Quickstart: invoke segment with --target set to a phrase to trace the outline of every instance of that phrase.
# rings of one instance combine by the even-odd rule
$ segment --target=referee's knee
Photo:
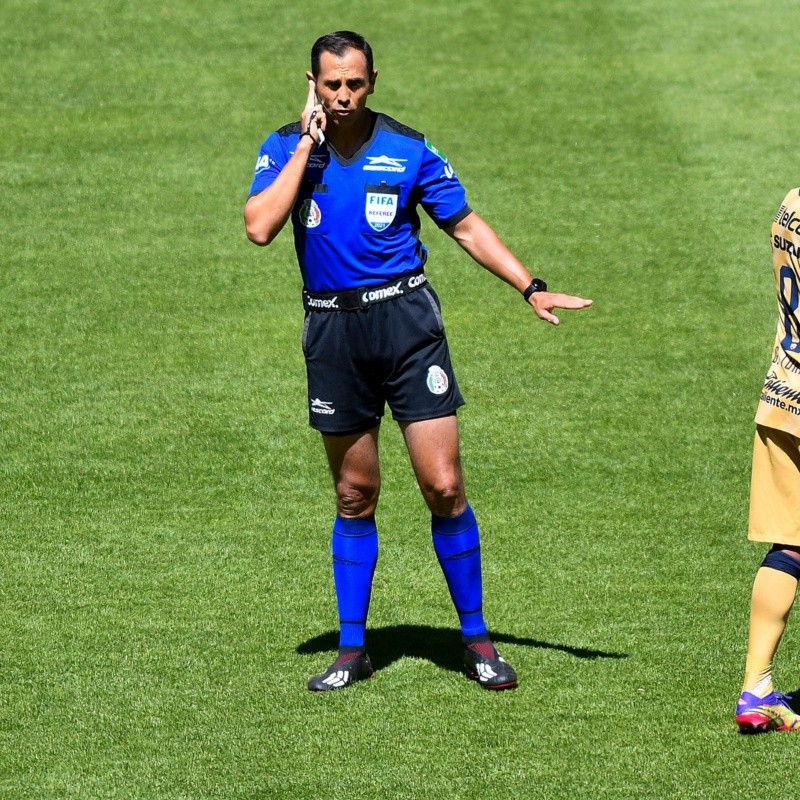
[[[421,488],[429,509],[435,516],[448,517],[457,516],[466,509],[466,499],[463,486],[458,480],[450,482],[443,482]]]
[[[337,511],[338,515],[344,518],[357,518],[366,517],[374,514],[376,509],[379,495],[379,487],[365,486],[355,486],[348,484],[341,484],[336,487]]]

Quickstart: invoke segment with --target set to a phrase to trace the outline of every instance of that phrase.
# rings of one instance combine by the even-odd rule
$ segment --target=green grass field
[[[750,586],[764,550],[745,541],[753,413],[775,330],[768,225],[786,191],[799,182],[791,94],[796,11],[777,16],[754,0],[636,0],[348,3],[343,14],[304,0],[255,3],[6,0],[0,10],[0,797],[8,800],[266,798],[746,798],[752,783],[792,774],[799,742],[791,736],[739,737],[731,715],[743,669]],[[394,424],[384,425],[381,548],[370,619],[375,680],[329,696],[310,696],[304,683],[333,656],[336,619],[328,553],[333,496],[318,438],[307,426],[298,275],[288,230],[266,251],[247,243],[240,218],[259,145],[268,132],[297,117],[305,99],[308,51],[316,35],[352,27],[372,40],[380,76],[372,105],[418,129],[451,158],[475,208],[550,287],[594,298],[595,306],[553,328],[537,321],[513,291],[482,271],[428,222],[429,275],[442,299],[453,357],[468,404],[461,415],[468,492],[482,526],[486,616],[522,681],[517,692],[489,695],[461,676],[456,621],[430,544],[429,521]],[[797,630],[789,626],[775,678],[784,691],[800,686]]]

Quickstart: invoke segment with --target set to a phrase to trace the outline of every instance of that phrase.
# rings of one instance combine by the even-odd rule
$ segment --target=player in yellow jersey
[[[736,720],[741,731],[747,733],[800,730],[800,717],[788,703],[791,698],[774,690],[772,675],[773,661],[794,602],[800,577],[800,311],[800,188],[789,191],[776,216],[771,231],[779,317],[773,356],[757,408],[750,501],[749,540],[773,544],[754,579],[745,677],[736,711]]]

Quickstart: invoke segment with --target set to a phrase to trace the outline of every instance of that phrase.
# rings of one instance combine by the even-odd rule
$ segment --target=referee
[[[464,492],[456,411],[464,402],[453,372],[438,299],[424,272],[427,250],[420,240],[419,206],[479,264],[519,291],[538,317],[558,326],[554,308],[579,309],[591,305],[591,300],[548,291],[545,281],[533,277],[467,203],[465,192],[447,159],[417,132],[366,106],[377,80],[370,43],[355,32],[340,31],[320,37],[312,46],[307,101],[300,120],[273,132],[262,145],[244,215],[247,237],[259,246],[270,244],[290,218],[303,285],[305,316],[302,344],[307,370],[310,425],[321,433],[336,492],[336,512],[332,535],[333,570],[340,625],[338,658],[323,672],[308,681],[310,691],[331,691],[372,676],[373,669],[366,651],[366,621],[379,544],[375,516],[380,490],[378,434],[386,403],[401,429],[418,483],[430,511],[433,544],[459,618],[466,674],[488,690],[510,689],[518,685],[515,671],[493,646],[482,612],[481,556],[478,524]]]

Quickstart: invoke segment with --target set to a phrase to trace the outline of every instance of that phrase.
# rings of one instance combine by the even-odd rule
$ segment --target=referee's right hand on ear
[[[307,73],[309,88],[307,100],[301,115],[301,133],[308,132],[315,143],[319,144],[320,138],[320,131],[324,131],[326,118],[322,104],[317,102],[315,82],[309,72]]]

